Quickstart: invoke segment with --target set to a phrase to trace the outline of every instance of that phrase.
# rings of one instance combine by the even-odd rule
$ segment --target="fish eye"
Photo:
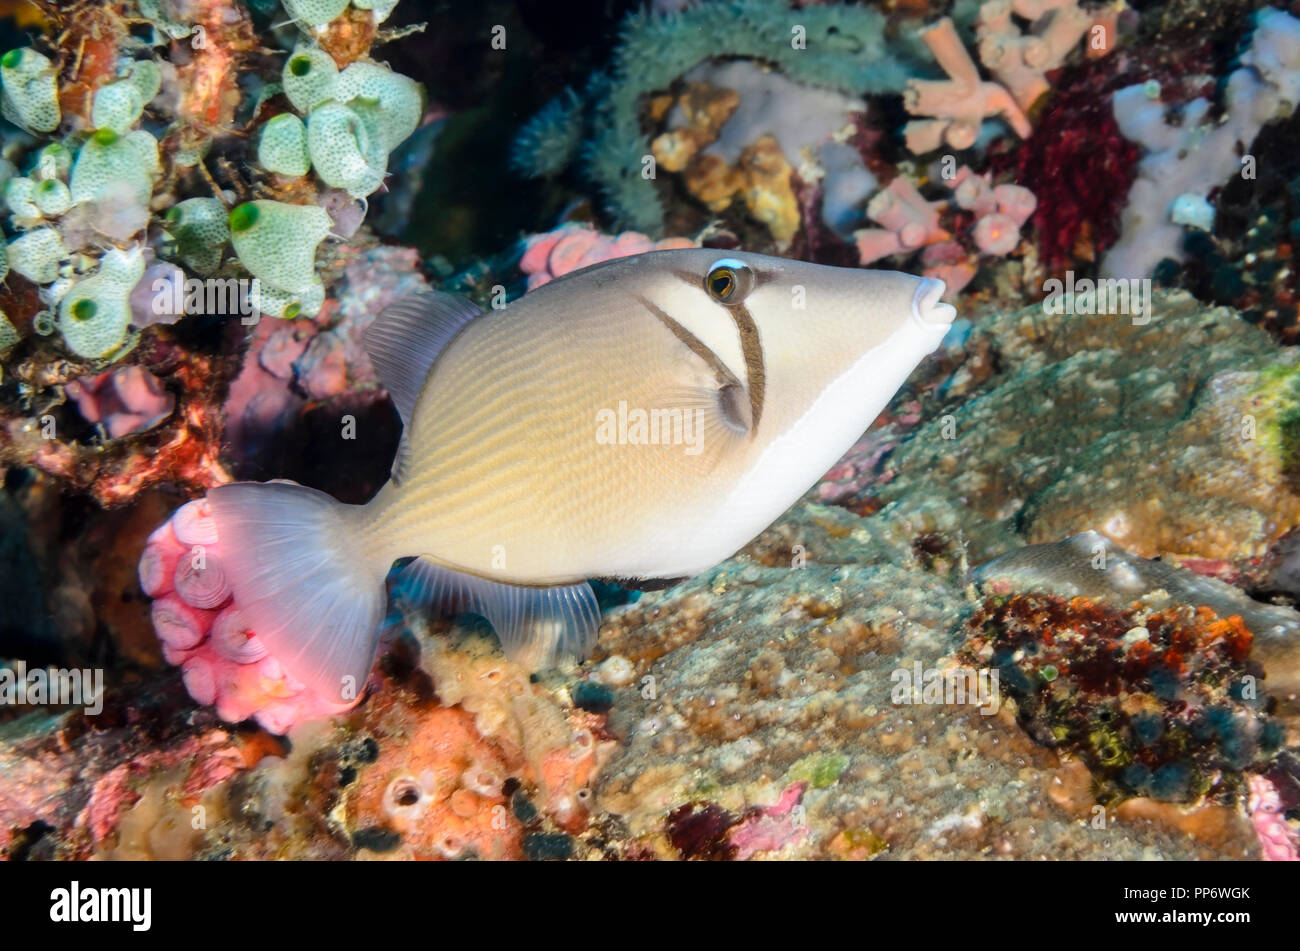
[[[753,282],[752,272],[747,265],[737,259],[721,259],[711,266],[705,278],[705,286],[710,295],[716,300],[725,304],[735,304],[744,299],[752,288]]]

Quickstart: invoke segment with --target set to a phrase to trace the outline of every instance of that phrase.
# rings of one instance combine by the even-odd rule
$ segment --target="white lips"
[[[946,289],[945,283],[939,279],[922,277],[914,294],[912,304],[912,317],[922,325],[929,328],[940,327],[947,328],[956,317],[956,310],[953,305],[941,302],[941,298]]]

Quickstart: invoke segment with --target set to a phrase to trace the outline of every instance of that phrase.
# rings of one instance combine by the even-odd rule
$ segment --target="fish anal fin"
[[[565,656],[582,660],[594,645],[600,624],[600,613],[595,594],[586,581],[575,585],[532,587],[499,582],[444,567],[424,557],[417,557],[398,575],[399,597],[412,607],[436,610],[443,614],[474,613],[485,617],[492,625],[508,658],[534,670],[549,667]]]

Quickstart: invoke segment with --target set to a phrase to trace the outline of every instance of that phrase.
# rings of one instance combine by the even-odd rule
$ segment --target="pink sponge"
[[[171,414],[175,406],[175,397],[166,391],[155,376],[138,365],[129,365],[94,376],[88,376],[69,382],[65,388],[66,393],[76,404],[81,414],[88,422],[102,424],[109,437],[114,439],[151,429],[159,424]]]
[[[601,234],[588,226],[568,223],[552,231],[533,235],[527,239],[519,268],[528,276],[528,289],[531,290],[567,273],[608,260],[655,250],[663,250],[697,247],[696,243],[686,238],[666,238],[656,242],[641,233],[628,231],[614,236]]]
[[[140,586],[153,599],[152,620],[167,662],[180,666],[187,691],[200,705],[215,705],[219,717],[231,723],[252,717],[272,733],[283,734],[298,722],[327,717],[347,710],[356,704],[329,703],[292,678],[269,653],[254,631],[245,624],[225,578],[219,534],[205,499],[186,504],[151,535],[139,565]]]

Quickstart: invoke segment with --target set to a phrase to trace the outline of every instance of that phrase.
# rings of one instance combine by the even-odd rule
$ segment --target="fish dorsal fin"
[[[465,325],[483,312],[478,306],[462,297],[437,291],[429,291],[401,298],[386,307],[363,334],[363,345],[398,411],[404,428],[393,469],[394,480],[400,482],[409,453],[409,438],[417,400],[432,367],[438,356]]]
[[[425,557],[417,557],[398,575],[399,597],[412,607],[422,610],[434,609],[445,615],[470,612],[484,616],[492,625],[508,658],[534,670],[549,667],[565,657],[581,661],[593,648],[602,618],[595,595],[589,583],[543,587],[527,587],[494,581],[438,565]]]

